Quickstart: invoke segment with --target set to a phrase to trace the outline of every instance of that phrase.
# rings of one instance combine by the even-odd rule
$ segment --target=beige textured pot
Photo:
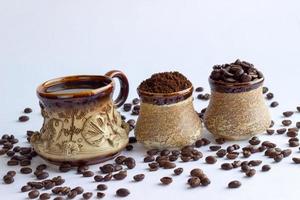
[[[117,112],[116,107],[120,106],[125,102],[128,95],[128,82],[125,75],[119,71],[112,71],[103,76],[72,76],[54,79],[46,82],[38,87],[37,92],[42,110],[42,115],[44,119],[43,125],[39,133],[33,135],[30,141],[36,152],[43,158],[53,163],[58,164],[63,162],[67,162],[73,165],[92,164],[98,163],[112,158],[126,146],[128,142],[128,135],[129,129],[128,124],[121,119],[121,115]],[[113,103],[112,96],[115,85],[113,79],[115,77],[119,78],[121,85],[121,91],[116,101]]]
[[[143,144],[147,148],[155,148],[159,149],[170,148],[180,148],[186,145],[193,144],[196,140],[200,138],[202,125],[200,119],[194,109],[192,95],[193,89],[192,87],[186,90],[169,94],[160,94],[150,93],[138,90],[141,101],[140,114],[137,121],[135,129],[135,135],[138,141]]]
[[[211,98],[204,116],[204,123],[209,132],[218,137],[222,137],[231,140],[241,140],[250,138],[250,137],[263,132],[270,126],[271,120],[269,112],[264,100],[262,89],[264,78],[247,83],[237,83],[233,84],[216,81],[209,79],[209,81],[211,88]]]

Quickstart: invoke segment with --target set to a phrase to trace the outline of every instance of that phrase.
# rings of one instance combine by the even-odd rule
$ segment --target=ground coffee
[[[193,85],[191,83],[185,76],[178,72],[165,72],[161,73],[158,73],[154,74],[148,79],[147,79],[140,84],[139,89],[143,91],[155,93],[171,93],[181,91],[189,88]]]

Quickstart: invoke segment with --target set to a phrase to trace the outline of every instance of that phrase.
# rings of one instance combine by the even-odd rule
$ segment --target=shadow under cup
[[[121,71],[110,71],[105,76],[87,75],[71,76],[54,79],[41,84],[37,89],[37,93],[40,103],[44,120],[40,133],[34,134],[31,138],[30,142],[38,154],[43,158],[53,163],[58,164],[65,162],[78,166],[84,164],[94,164],[105,161],[112,158],[120,152],[128,143],[128,135],[129,129],[128,125],[121,119],[121,115],[117,112],[116,107],[120,107],[127,99],[129,87],[126,76]],[[120,80],[121,88],[120,93],[115,101],[112,100],[115,84],[112,78],[116,77]]]

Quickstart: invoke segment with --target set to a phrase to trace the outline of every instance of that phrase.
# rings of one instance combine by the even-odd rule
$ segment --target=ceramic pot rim
[[[192,86],[188,88],[177,92],[167,93],[156,93],[144,91],[139,88],[137,88],[137,90],[138,94],[143,102],[148,103],[159,105],[167,105],[179,102],[188,98],[192,95],[193,91],[193,86]]]
[[[114,85],[114,81],[110,77],[101,75],[71,75],[73,76],[68,76],[51,79],[47,81],[46,81],[38,86],[36,91],[39,98],[62,100],[75,98],[90,97],[95,96],[110,89],[113,89]],[[86,90],[78,92],[68,93],[60,92],[62,93],[51,93],[47,92],[47,89],[53,86],[60,84],[68,83],[72,82],[89,81],[106,81],[108,84],[104,86],[93,89]]]
[[[214,91],[225,93],[238,93],[250,91],[259,87],[263,85],[264,79],[264,77],[249,82],[241,83],[229,83],[221,81],[216,81],[212,79],[209,76],[209,83],[211,87],[211,90]]]

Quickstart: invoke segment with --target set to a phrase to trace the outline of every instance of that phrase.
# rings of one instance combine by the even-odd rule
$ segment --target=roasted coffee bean
[[[8,166],[15,166],[19,165],[19,161],[17,160],[9,160],[7,163]]]
[[[228,153],[231,153],[236,149],[232,146],[228,146],[226,150],[227,150]]]
[[[6,154],[8,157],[11,157],[15,155],[15,152],[13,151],[7,151]]]
[[[162,156],[168,156],[171,152],[167,149],[165,149],[161,151],[160,154]]]
[[[71,190],[68,194],[68,196],[67,194],[68,199],[72,199],[76,197],[77,195],[77,191],[75,190]]]
[[[267,129],[266,131],[268,135],[273,135],[275,131],[272,129]]]
[[[82,194],[84,191],[84,189],[82,187],[78,186],[73,189],[73,190],[77,192],[78,195]]]
[[[110,173],[108,174],[103,177],[103,181],[106,182],[110,181],[112,178],[112,174]]]
[[[176,167],[176,164],[168,161],[166,163],[165,161],[162,167],[165,169],[172,169]]]
[[[133,145],[129,144],[126,146],[126,150],[129,151],[133,150]]]
[[[263,94],[266,94],[269,90],[267,87],[263,87]]]
[[[282,161],[283,157],[283,155],[281,154],[279,154],[275,156],[274,159],[275,162],[279,162]]]
[[[80,174],[81,174],[89,169],[90,168],[86,165],[81,165],[83,166],[79,166],[77,169],[77,173]]]
[[[237,158],[238,157],[238,153],[236,152],[232,152],[234,153],[229,153],[226,155],[227,159],[231,159],[232,160]]]
[[[24,167],[20,169],[20,172],[23,174],[28,174],[32,173],[32,169],[28,167]]]
[[[29,120],[29,117],[25,115],[23,115],[19,117],[19,121],[21,122],[25,122]]]
[[[191,157],[189,156],[181,156],[180,159],[184,162],[189,162],[191,159]]]
[[[215,146],[211,146],[209,147],[211,151],[217,151],[221,149],[221,146],[217,145],[213,145]]]
[[[31,161],[27,159],[22,160],[20,162],[20,166],[27,166],[31,165]]]
[[[178,156],[176,155],[170,155],[169,158],[170,161],[173,162],[177,160],[178,160]],[[195,161],[194,157],[193,158]]]
[[[21,192],[27,192],[33,189],[32,188],[32,187],[28,185],[24,185],[23,187],[22,185]]]
[[[41,164],[37,166],[36,169],[37,170],[43,170],[47,169],[47,165],[45,164]]]
[[[232,166],[233,168],[237,168],[241,166],[241,161],[234,161],[232,164]]]
[[[252,177],[256,174],[256,170],[255,169],[251,169],[247,171],[246,174],[247,177]]]
[[[130,193],[131,192],[127,189],[125,188],[121,188],[116,191],[116,195],[120,197],[125,197],[129,195]]]
[[[51,188],[55,187],[55,182],[51,181],[47,181],[49,182],[44,183],[44,187],[46,190],[53,189]]]
[[[173,171],[175,175],[179,175],[183,173],[183,168],[180,167],[180,168],[173,169],[175,170]]]
[[[249,158],[251,155],[252,154],[251,151],[245,150],[244,152],[243,150],[243,155],[245,158]]]
[[[137,141],[136,137],[131,136],[130,138],[129,136],[129,143],[133,144],[131,143],[137,143]]]
[[[144,159],[145,164],[146,163],[155,161],[155,157],[153,156],[146,156]]]
[[[210,179],[209,179],[206,177],[205,177],[201,179],[201,185],[203,186],[207,186],[211,183]]]
[[[290,120],[283,120],[282,123],[284,126],[290,126],[292,123],[292,121]]]
[[[32,109],[28,107],[24,109],[24,113],[26,113],[27,114],[32,112]]]
[[[233,167],[231,163],[223,163],[221,166],[222,169],[225,170],[229,170],[233,169]]]
[[[129,157],[124,160],[124,164],[126,165],[128,169],[133,169],[136,165],[135,160],[131,157]]]
[[[4,183],[6,184],[10,184],[14,182],[14,180],[13,176],[9,175],[5,175],[3,178]]]
[[[277,101],[273,101],[270,105],[270,107],[274,108],[278,106],[279,104]]]
[[[90,171],[85,171],[82,173],[83,177],[90,177],[94,176],[94,172]]]
[[[117,158],[116,156],[115,163],[120,165],[124,163],[124,160],[127,158],[124,156],[118,156]]]
[[[251,168],[247,165],[241,165],[241,170],[244,172],[248,172],[250,169]]]
[[[202,145],[203,147],[203,142],[201,138],[199,141],[198,139],[195,143],[195,147],[200,148]]]
[[[132,107],[132,104],[130,103],[125,103],[123,106],[123,110],[126,112],[130,111]]]
[[[204,90],[204,88],[202,87],[198,87],[194,90],[197,92],[203,92]]]
[[[298,158],[295,157],[291,159],[295,162],[293,163],[300,164],[300,158]]]
[[[106,164],[101,167],[100,168],[101,172],[105,174],[114,172],[114,166],[111,164]],[[124,160],[125,162],[126,157]]]
[[[37,198],[40,194],[38,190],[33,190],[29,192],[28,195],[29,199],[33,199]]]
[[[277,133],[280,134],[284,134],[285,133],[287,129],[285,128],[280,128],[282,129],[277,129]]]
[[[203,146],[209,145],[211,142],[210,140],[206,138],[203,138],[201,139],[203,143]]]
[[[145,177],[145,175],[143,174],[138,174],[134,176],[133,179],[137,182],[138,182],[142,181]]]
[[[229,182],[228,187],[229,188],[239,188],[241,186],[241,182],[236,180],[234,181]]]
[[[227,151],[225,149],[221,149],[217,151],[216,155],[220,158],[224,157],[225,155],[226,157]]]
[[[291,155],[292,154],[292,150],[290,149],[286,149],[281,152],[283,156],[283,157],[287,157]]]
[[[160,179],[160,180],[163,185],[167,185],[171,184],[173,180],[172,179],[171,177],[164,177]]]
[[[299,142],[299,139],[295,137],[296,138],[291,138],[290,137],[289,142],[294,141]]]
[[[271,169],[270,165],[263,165],[262,167],[262,171],[265,172],[270,170]]]
[[[49,173],[47,172],[42,172],[37,175],[37,179],[41,180],[45,179],[49,177]]]
[[[122,180],[126,178],[127,176],[127,171],[121,171],[113,175],[113,178],[116,180]]]
[[[50,194],[48,193],[42,193],[39,197],[40,200],[46,200],[51,198]]]
[[[67,172],[71,170],[72,168],[71,164],[67,163],[62,163],[59,167],[59,171],[62,172]]]
[[[190,171],[190,175],[193,177],[196,177],[201,178],[202,177],[204,173],[203,172],[200,168],[196,168]]]
[[[295,131],[288,131],[287,134],[288,137],[297,137],[298,135],[299,134]]]
[[[16,171],[9,171],[8,170],[7,175],[14,177],[16,175]]]
[[[296,127],[299,128],[300,128],[300,122],[296,122]]]
[[[290,147],[298,147],[299,146],[299,142],[297,141],[290,141],[289,144]]]
[[[271,121],[271,125],[270,123],[269,128],[272,128],[274,125],[275,123],[272,119]]]
[[[284,117],[289,117],[293,115],[295,113],[292,111],[287,111],[283,112],[283,114]]]
[[[157,149],[151,149],[147,151],[147,153],[149,156],[153,156],[158,154],[159,152],[159,150]]]
[[[100,199],[105,197],[105,193],[101,192],[97,192],[97,198],[99,198]]]
[[[277,145],[276,144],[269,141],[264,141],[262,144],[262,146],[266,146],[268,148],[275,148]]]
[[[198,99],[206,101],[210,99],[210,94],[206,93],[207,94],[199,94],[197,97]]]
[[[132,100],[132,104],[135,105],[139,104],[140,103],[140,99],[139,98],[135,98]]]
[[[108,188],[107,185],[103,184],[99,184],[98,186],[97,184],[97,190],[102,191],[108,190],[106,189]]]
[[[209,164],[214,164],[218,161],[217,160],[214,156],[207,156],[205,159],[206,163]]]
[[[192,177],[188,179],[188,184],[193,188],[197,187],[201,185],[201,180],[197,177]]]
[[[64,198],[62,197],[56,197],[52,200],[64,200]]]
[[[87,193],[83,193],[82,197],[84,198],[82,199],[90,199],[93,195],[93,193],[91,192],[85,192]]]
[[[260,160],[252,160],[250,161],[249,161],[248,165],[253,167],[258,166],[263,162]]]
[[[272,93],[267,93],[266,96],[267,99],[269,100],[274,98],[274,94]]]
[[[94,178],[95,182],[99,182],[103,181],[103,176],[99,175],[98,175],[94,176]]]

